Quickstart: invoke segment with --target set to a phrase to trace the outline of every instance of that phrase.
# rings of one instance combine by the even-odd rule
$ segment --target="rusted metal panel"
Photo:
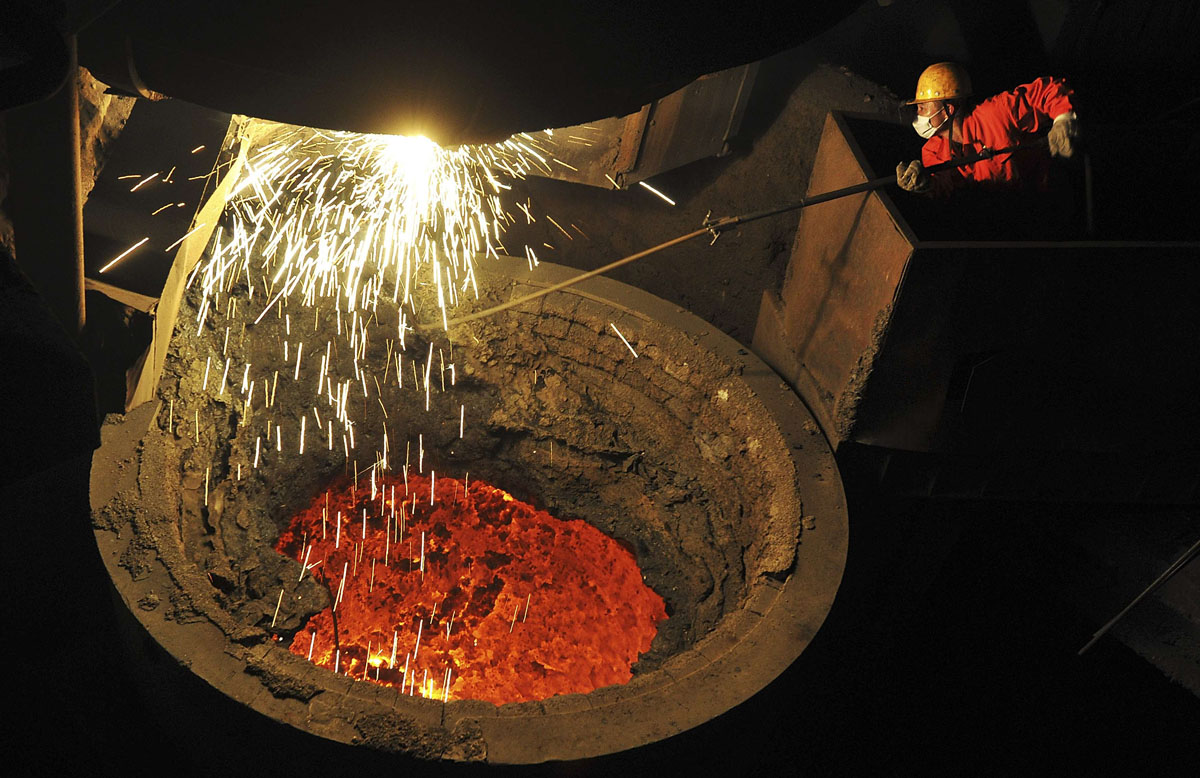
[[[720,155],[727,151],[727,140],[737,132],[757,70],[757,63],[701,77],[683,88],[653,103],[636,167],[627,174],[621,184],[632,184],[703,158]]]
[[[613,178],[619,183],[623,181],[626,174],[633,170],[637,164],[643,138],[649,119],[651,105],[647,104],[637,114],[632,114],[621,119],[620,143],[616,159],[613,168]]]
[[[647,104],[638,112],[622,117],[612,117],[577,126],[555,129],[553,135],[552,159],[548,171],[536,167],[533,172],[540,176],[605,188],[617,188],[636,164],[651,107]]]
[[[700,159],[725,153],[729,139],[738,132],[758,65],[754,63],[705,76],[632,114],[554,130],[554,147],[550,170],[534,171],[546,177],[607,188],[627,186]]]
[[[802,211],[780,297],[783,304],[763,307],[754,338],[755,348],[764,358],[799,388],[831,437],[845,438],[859,407],[864,383],[886,327],[900,277],[911,254],[913,241],[876,191],[816,205]],[[840,115],[828,116],[807,192],[808,196],[867,181],[872,175],[857,158],[855,146]]]

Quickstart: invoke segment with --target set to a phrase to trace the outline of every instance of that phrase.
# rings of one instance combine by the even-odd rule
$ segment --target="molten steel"
[[[327,585],[336,604],[315,615],[294,638],[290,650],[328,669],[430,697],[481,699],[499,704],[540,699],[627,682],[639,655],[649,650],[659,622],[667,617],[663,600],[643,582],[632,552],[583,520],[559,520],[486,483],[410,475],[406,479],[387,476],[356,490],[346,483],[318,496],[311,506],[294,517],[275,549],[300,561]]]

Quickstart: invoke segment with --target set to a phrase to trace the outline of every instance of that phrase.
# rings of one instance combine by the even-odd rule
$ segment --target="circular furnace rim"
[[[405,698],[405,708],[394,711],[420,724],[455,732],[465,726],[477,728],[487,748],[482,761],[495,764],[524,764],[592,758],[631,749],[684,732],[730,710],[768,685],[800,656],[827,617],[842,578],[848,546],[848,523],[845,497],[833,452],[808,408],[778,374],[737,341],[683,308],[636,288],[606,277],[594,277],[555,294],[575,294],[684,333],[695,345],[728,363],[775,420],[799,476],[811,474],[801,493],[805,517],[813,517],[796,549],[796,566],[783,582],[763,578],[752,584],[745,606],[725,618],[719,628],[657,669],[638,676],[625,685],[500,707],[474,700],[437,701]],[[176,624],[137,606],[157,588],[170,585],[170,574],[163,564],[137,582],[118,564],[123,547],[115,534],[98,528],[95,533],[106,566],[128,611],[171,656],[224,695],[271,719],[288,723],[315,736],[353,745],[362,741],[353,725],[332,721],[318,728],[281,700],[268,693],[260,680],[247,674],[247,663],[286,649],[266,643],[246,650],[244,659],[227,650],[233,643],[212,623]],[[479,276],[515,284],[514,289],[544,288],[575,277],[577,269],[543,262],[533,271],[526,261],[503,256],[475,267]],[[367,706],[378,705],[392,689],[330,675],[333,681],[317,694],[337,690]],[[112,445],[102,445],[93,468],[94,474],[113,459]],[[213,646],[205,660],[197,663],[193,649],[198,642]]]

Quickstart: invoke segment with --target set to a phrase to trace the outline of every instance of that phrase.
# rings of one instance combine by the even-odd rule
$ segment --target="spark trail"
[[[417,345],[422,354],[407,355],[416,314],[448,316],[466,295],[478,296],[473,263],[506,251],[501,239],[512,219],[502,200],[511,180],[551,168],[553,131],[515,136],[499,144],[445,149],[424,138],[341,133],[249,120],[243,125],[244,142],[250,144],[242,174],[230,190],[222,218],[206,254],[187,281],[198,300],[195,329],[225,328],[225,347],[204,364],[224,364],[214,394],[239,391],[245,404],[270,413],[280,377],[312,386],[314,419],[328,422],[316,435],[328,449],[341,448],[350,462],[356,442],[355,397],[373,395],[381,405],[391,363],[395,361],[394,382],[404,389],[404,360],[411,363],[412,387],[423,394],[426,411],[431,393],[448,391],[455,381],[452,345],[438,348],[436,373],[431,339]],[[286,318],[286,333],[277,345],[289,369],[270,370],[232,363],[226,352],[231,332],[253,340],[265,317]],[[263,429],[268,449],[304,451],[305,421],[281,419]],[[388,355],[382,378],[367,357],[368,342],[387,339]],[[329,320],[336,322],[337,341],[303,343]],[[377,452],[376,463],[389,470],[387,431],[383,452]],[[258,468],[260,446],[256,441],[253,467]],[[254,386],[262,387],[260,399],[254,398]]]

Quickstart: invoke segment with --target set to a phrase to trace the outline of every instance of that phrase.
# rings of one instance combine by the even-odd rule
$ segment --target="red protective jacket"
[[[983,147],[998,149],[1030,141],[1047,132],[1056,116],[1073,110],[1072,99],[1073,91],[1060,79],[1045,77],[982,101],[963,119],[958,143],[940,135],[929,139],[922,148],[922,162],[927,167],[981,151]],[[1043,191],[1048,187],[1049,156],[1044,147],[1002,155],[932,175],[931,192],[934,196],[944,196],[956,189],[968,186],[997,189],[1030,189]]]

